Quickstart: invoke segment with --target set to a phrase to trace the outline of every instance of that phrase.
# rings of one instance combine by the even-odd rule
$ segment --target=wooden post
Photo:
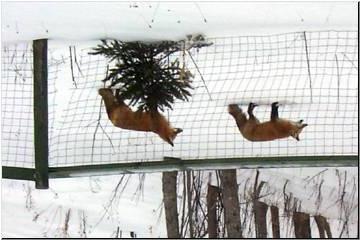
[[[256,234],[256,238],[267,238],[267,229],[266,218],[268,207],[268,206],[266,203],[256,200],[254,202],[254,214],[255,222]]]
[[[35,165],[35,185],[37,189],[48,189],[49,186],[48,181],[49,176],[48,175],[48,127],[48,88],[47,90],[48,83],[47,54],[47,39],[33,40],[33,61],[34,81],[33,96],[34,118],[34,131]]]
[[[326,218],[320,215],[315,215],[314,218],[318,227],[319,233],[320,238],[325,238],[325,231],[326,233],[328,238],[332,238],[332,236],[329,224],[326,219]]]
[[[309,214],[301,212],[295,212],[293,213],[293,217],[295,232],[295,237],[298,238],[311,238],[310,218]]]
[[[271,214],[272,230],[273,238],[280,238],[279,217],[279,211],[278,207],[274,206],[271,206],[270,208]]]
[[[317,225],[319,232],[319,237],[321,238],[325,238],[325,229],[323,219],[322,220],[321,216],[314,216],[315,221]]]
[[[177,206],[177,171],[174,171],[170,172],[163,172],[162,177],[162,185],[163,197],[165,212],[167,232],[167,237],[170,238],[180,238],[179,229],[178,217]]]
[[[221,187],[224,210],[225,225],[226,227],[228,238],[242,238],[242,233],[240,221],[240,209],[238,195],[238,188],[236,174],[236,169],[229,169],[220,171]]]
[[[253,205],[253,209],[255,224],[255,228],[256,238],[267,238],[267,229],[266,218],[268,207],[266,203],[259,201],[262,188],[265,184],[267,182],[261,181],[259,185],[258,183],[259,177],[260,172],[257,169],[256,173],[254,185],[254,188],[252,196]]]
[[[187,200],[188,218],[189,228],[189,232],[190,238],[193,238],[194,236],[194,227],[193,216],[192,191],[193,193],[192,184],[192,171],[188,170],[183,173],[186,174],[186,182]]]
[[[216,210],[216,205],[218,197],[218,195],[220,191],[218,187],[208,184],[207,201],[207,206],[208,226],[208,237],[211,238],[218,238],[218,234],[217,230],[218,228],[218,224]]]

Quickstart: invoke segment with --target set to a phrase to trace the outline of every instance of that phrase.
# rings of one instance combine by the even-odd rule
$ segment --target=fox
[[[112,90],[108,88],[102,88],[97,91],[102,98],[105,104],[106,111],[109,119],[114,126],[124,129],[148,132],[152,132],[158,134],[161,139],[168,143],[172,146],[174,146],[173,142],[177,135],[183,131],[181,128],[173,128],[167,120],[162,114],[157,111],[134,111],[123,101],[115,96]]]
[[[255,142],[260,141],[270,141],[278,139],[286,138],[291,136],[298,141],[301,141],[299,136],[302,131],[309,124],[303,123],[303,120],[295,121],[279,118],[278,107],[279,109],[279,103],[274,101],[271,105],[271,109],[270,120],[262,123],[254,116],[253,111],[257,104],[250,102],[248,108],[249,120],[246,116],[242,109],[236,104],[228,104],[228,111],[231,116],[232,115],[236,122],[238,128],[245,139]]]

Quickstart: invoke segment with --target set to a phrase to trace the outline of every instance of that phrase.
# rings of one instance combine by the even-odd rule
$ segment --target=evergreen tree
[[[114,67],[109,69],[109,73],[103,81],[110,83],[108,87],[114,87],[119,90],[116,91],[117,97],[123,100],[129,100],[129,105],[136,106],[137,104],[139,110],[144,111],[162,111],[166,108],[172,109],[172,105],[176,98],[186,102],[191,95],[190,90],[193,89],[191,85],[191,79],[193,76],[189,70],[180,67],[180,63],[178,58],[173,58],[170,62],[170,55],[177,52],[181,51],[179,43],[171,41],[166,41],[150,43],[137,42],[124,42],[116,40],[107,41],[102,39],[102,43],[95,47],[90,54],[96,55],[100,54],[109,59],[109,62],[114,62]]]

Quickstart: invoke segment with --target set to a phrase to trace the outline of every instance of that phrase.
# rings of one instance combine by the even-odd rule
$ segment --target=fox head
[[[297,140],[298,141],[300,141],[299,136],[303,129],[307,126],[309,125],[305,123],[303,123],[303,120],[301,120],[297,122],[293,122],[293,128],[290,134],[290,136],[291,136]]]
[[[171,135],[166,137],[166,138],[161,137],[172,146],[174,146],[173,141],[179,133],[183,132],[184,131],[180,128],[172,128]]]

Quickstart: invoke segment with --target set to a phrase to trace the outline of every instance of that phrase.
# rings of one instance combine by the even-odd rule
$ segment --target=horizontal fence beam
[[[167,171],[202,170],[233,169],[235,168],[240,169],[278,168],[316,167],[358,167],[359,163],[359,158],[356,154],[349,156],[304,156],[282,157],[269,157],[229,158],[207,159],[202,159],[182,160],[177,158],[165,157],[163,161],[138,162],[91,165],[60,167],[53,167],[49,168],[49,178],[56,178],[79,177],[125,174],[163,172]]]
[[[35,169],[29,168],[12,167],[2,166],[2,178],[20,180],[24,180],[35,181]]]
[[[191,160],[183,160],[176,158],[165,157],[163,161],[139,162],[92,165],[61,167],[53,167],[49,168],[49,178],[55,178],[94,176],[109,175],[158,172],[178,170],[178,171],[189,170],[206,170],[229,169],[235,168],[242,169],[277,168],[317,167],[358,167],[359,163],[359,156],[316,156],[280,157],[246,158],[201,159]],[[28,168],[12,167],[2,166],[2,178],[21,180],[35,180],[35,169]]]

